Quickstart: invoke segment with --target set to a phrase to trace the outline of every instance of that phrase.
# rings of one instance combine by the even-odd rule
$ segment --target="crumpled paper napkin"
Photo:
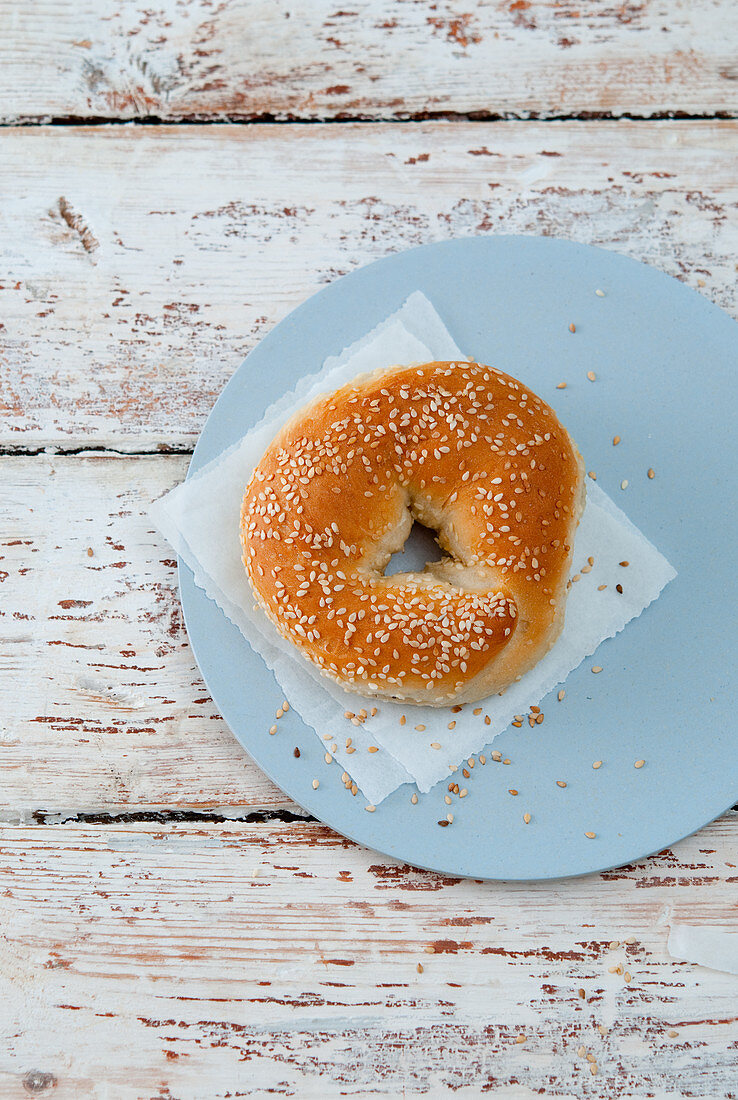
[[[674,569],[598,486],[588,482],[586,507],[575,539],[574,571],[594,557],[594,567],[569,589],[564,630],[553,648],[532,670],[500,696],[494,696],[454,714],[455,730],[448,731],[449,709],[402,705],[382,700],[367,701],[327,680],[280,634],[255,603],[241,559],[239,524],[241,499],[250,474],[274,435],[296,410],[317,395],[338,388],[359,374],[399,363],[465,358],[427,298],[415,291],[397,311],[360,340],[326,361],[319,372],[303,377],[294,389],[269,408],[260,422],[233,447],[151,506],[151,518],[194,573],[195,581],[238,627],[274,674],[287,700],[322,740],[328,733],[338,749],[333,754],[371,803],[376,805],[401,784],[413,781],[423,793],[449,774],[451,766],[481,749],[507,727],[514,715],[525,713],[597,648],[601,641],[616,634],[645,609],[676,574]],[[344,713],[362,708],[378,707],[378,714],[359,727],[347,722]],[[613,588],[622,577],[621,560],[629,560],[628,583],[622,596]],[[353,754],[345,753],[346,736],[352,737]],[[379,752],[367,753],[368,746],[378,746]],[[480,717],[471,713],[482,706]],[[406,725],[398,724],[405,713]]]

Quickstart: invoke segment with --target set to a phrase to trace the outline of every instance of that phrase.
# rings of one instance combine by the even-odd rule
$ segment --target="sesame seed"
[[[370,753],[375,753],[379,751],[377,746],[368,746],[367,751]]]
[[[331,754],[327,752],[326,751],[324,758],[326,764],[330,764],[332,762],[333,758]]]
[[[573,322],[569,324],[569,331],[572,333],[576,332],[576,328],[574,323]]]
[[[613,950],[618,948],[620,945],[620,941],[618,940],[612,940],[608,945],[609,949]]]
[[[447,827],[449,823],[447,820],[440,820],[437,822],[439,826],[443,827]]]
[[[564,699],[565,695],[566,694],[564,689],[561,689],[558,693],[557,697],[558,701],[562,701]]]
[[[625,560],[618,563],[622,567],[628,567],[629,565],[629,561]]]
[[[600,760],[596,760],[592,765],[593,769],[597,770],[601,767],[603,762]]]
[[[589,1066],[590,1072],[592,1076],[593,1076],[597,1075],[598,1069],[596,1062],[592,1062]]]
[[[591,470],[589,471],[588,472],[588,477],[593,480],[597,481],[597,476],[595,472]]]
[[[595,372],[591,370],[587,372],[587,379],[593,382],[596,380],[596,376]]]
[[[627,488],[629,483],[627,479],[623,479],[625,480],[622,480],[620,486],[621,490],[626,490]]]
[[[603,669],[603,667],[601,666],[592,666],[592,670],[591,668],[592,673],[596,674],[600,673]]]
[[[617,973],[618,969],[619,969],[617,965],[612,965],[608,967],[608,972],[612,974],[613,974]]]
[[[509,788],[508,793],[513,796],[517,796],[519,792],[515,789],[510,789]]]
[[[511,760],[508,758],[506,758],[501,762],[505,765],[509,765],[511,764]]]
[[[522,1034],[518,1034],[520,1035],[517,1035],[515,1040],[516,1044],[522,1044],[526,1042],[526,1035]]]
[[[367,805],[365,808],[366,812],[370,812],[371,813],[375,812],[376,808],[374,805]]]
[[[293,749],[293,754],[295,758],[300,758],[300,752],[299,747],[295,746],[294,751]]]
[[[620,594],[623,594],[623,589],[622,585],[618,583],[615,587],[617,592]]]
[[[584,834],[587,838],[592,839],[596,837],[596,833],[594,832],[588,831]]]
[[[94,552],[92,548],[93,547],[88,547],[87,550],[87,556],[90,557],[94,556]]]
[[[463,709],[461,705],[456,705],[451,708],[453,714],[454,713],[459,713]]]
[[[634,764],[635,769],[639,769],[643,767],[646,761],[642,759],[638,759]]]
[[[558,384],[557,384],[556,388],[560,390],[567,388],[567,384],[566,382],[562,382]]]
[[[536,706],[531,706],[530,709],[533,714],[537,714],[540,713],[540,707]]]
[[[275,735],[277,731],[277,727],[276,725],[272,725],[269,730],[269,734],[271,735]]]
[[[431,954],[435,954],[435,947],[432,945],[428,945],[424,947],[425,954],[426,953]]]
[[[560,788],[565,788],[567,785],[566,781],[561,780],[557,780],[556,783]]]
[[[421,732],[425,731],[426,727],[424,724],[419,724],[415,726],[415,730]]]
[[[595,560],[593,556],[589,556],[587,560],[587,562],[589,566],[593,566],[595,564]]]
[[[669,1038],[674,1038],[678,1037],[678,1031],[674,1030],[675,1029],[670,1029],[668,1033]]]
[[[456,727],[456,723],[457,722],[453,721],[449,723],[448,723],[447,729],[452,730]]]
[[[595,292],[596,296],[601,297],[605,297],[605,292],[600,289],[596,289]]]
[[[449,824],[454,822],[454,816],[452,813],[448,813],[447,816],[447,820]]]
[[[491,723],[491,718],[489,715],[485,715],[484,720],[484,724],[489,726]]]
[[[312,781],[312,786],[314,790],[317,790],[319,786],[319,780],[315,777]]]
[[[513,721],[512,724],[515,728],[521,728],[522,726],[522,722],[518,721]]]
[[[370,713],[373,718],[378,712],[378,708],[373,706]]]
[[[411,797],[411,803],[416,805],[418,801],[418,797],[417,793],[413,793]]]
[[[626,971],[623,976],[626,983],[630,983],[632,979],[632,977],[630,973]]]
[[[536,724],[541,724],[544,720],[544,715],[545,714],[541,713],[536,716],[535,720]]]
[[[285,700],[282,705],[282,709],[284,713],[286,713],[290,710],[290,706],[289,702]]]
[[[531,820],[531,814],[526,812],[523,816],[523,819],[525,824],[529,824]]]
[[[417,963],[416,968],[417,972],[420,974],[424,973],[424,968],[421,963]]]
[[[434,749],[434,750],[438,750],[441,749],[441,744],[437,742],[432,742],[431,744],[430,742],[430,747]]]
[[[621,441],[621,436],[617,435],[613,437],[613,446],[617,446]]]
[[[278,708],[276,712],[276,718],[280,720],[283,716],[283,712],[282,708]]]
[[[586,997],[586,993],[584,989],[580,988],[578,991],[578,995],[580,999],[585,999]],[[590,1058],[589,1054],[587,1057]]]
[[[399,720],[399,724],[403,727],[406,723],[406,716],[402,715]]]
[[[649,468],[647,472],[647,475],[649,479],[653,479],[655,476],[655,471],[653,468]]]
[[[444,802],[445,800],[446,804],[450,805],[452,801],[450,797],[447,795],[444,796]]]
[[[459,797],[462,798],[466,797],[468,795],[468,791],[466,788],[462,788],[459,792]]]
[[[483,766],[486,765],[486,757],[484,754],[480,754],[479,757],[480,764]]]
[[[583,1046],[581,1046],[577,1049],[577,1053],[579,1057],[585,1057],[586,1053],[586,1048]]]
[[[630,936],[623,941],[627,945],[632,945],[636,943],[636,937],[632,936]]]
[[[600,591],[606,590],[607,586],[608,585],[604,584],[600,584],[602,585],[599,585],[597,590]]]

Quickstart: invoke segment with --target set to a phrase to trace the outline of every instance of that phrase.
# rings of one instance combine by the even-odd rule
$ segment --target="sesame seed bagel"
[[[434,706],[473,701],[500,691],[520,677],[548,651],[563,626],[572,543],[584,501],[583,463],[571,438],[550,407],[515,378],[478,363],[432,362],[417,366],[400,366],[363,376],[302,408],[280,431],[253,472],[244,495],[241,517],[243,559],[256,599],[280,632],[328,677],[354,693]],[[414,520],[434,529],[446,557],[420,571],[383,576],[391,555],[403,547]]]

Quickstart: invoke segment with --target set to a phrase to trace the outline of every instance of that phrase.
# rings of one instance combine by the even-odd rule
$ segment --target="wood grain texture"
[[[172,550],[152,528],[146,514],[150,502],[184,478],[188,460],[176,456],[149,458],[41,458],[1,458],[3,489],[0,499],[0,713],[0,822],[63,819],[78,813],[113,814],[161,809],[216,810],[228,816],[265,808],[298,810],[245,755],[218,714],[196,668],[183,625]],[[275,682],[275,708],[283,698]]]
[[[732,0],[626,0],[604,3],[599,0],[415,0],[359,0],[344,9],[328,0],[296,5],[286,0],[161,0],[153,5],[142,0],[65,2],[0,0],[4,58],[0,73],[0,116],[11,121],[63,117],[128,119],[154,116],[174,120],[190,118],[403,118],[425,112],[482,112],[500,115],[552,117],[590,112],[645,115],[667,112],[709,114],[738,111],[738,74],[734,46],[738,32],[738,12]]]
[[[620,123],[373,124],[324,126],[42,128],[7,130],[2,135],[0,228],[4,275],[0,280],[0,447],[11,448],[110,446],[133,451],[192,447],[213,402],[240,360],[270,328],[308,295],[338,276],[387,253],[431,240],[489,232],[552,234],[609,247],[646,261],[693,285],[737,317],[738,177],[735,171],[738,123]]]
[[[0,839],[0,910],[4,935],[0,946],[3,1036],[0,1058],[0,1090],[5,1097],[24,1095],[21,1084],[30,1069],[55,1078],[54,1098],[167,1097],[402,1095],[612,1097],[736,1097],[738,1076],[736,978],[668,958],[666,944],[670,921],[723,924],[735,917],[735,832],[727,818],[670,850],[637,865],[560,884],[483,884],[426,873],[380,859],[316,824],[153,827],[5,828]],[[580,1046],[597,1059],[594,1077]],[[618,964],[631,975],[609,973]]]

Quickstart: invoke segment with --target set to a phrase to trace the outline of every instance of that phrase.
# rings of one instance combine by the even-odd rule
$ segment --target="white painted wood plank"
[[[553,234],[610,247],[644,260],[688,282],[738,317],[736,262],[738,251],[738,123],[539,123],[212,127],[61,128],[8,130],[2,134],[0,229],[3,275],[0,281],[0,391],[4,405],[0,443],[6,447],[111,445],[128,451],[167,446],[191,448],[218,393],[242,358],[273,325],[314,291],[346,271],[395,250],[449,236],[493,232]]]
[[[735,919],[735,823],[726,818],[673,850],[621,871],[555,884],[481,884],[414,871],[342,841],[318,824],[79,828],[7,828],[0,839],[1,999],[0,1090],[5,1097],[23,1095],[21,1083],[30,1070],[53,1076],[59,1098],[168,1096],[180,1099],[277,1094],[305,1097],[426,1095],[587,1097],[658,1096],[730,1097],[737,1077],[735,977],[669,959],[665,951],[670,921],[721,924]],[[580,1046],[596,1058],[598,1076],[592,1076]],[[618,964],[631,975],[609,973]]]
[[[252,118],[269,114],[279,118],[404,117],[422,112],[485,112],[523,116],[598,112],[642,114],[673,111],[708,114],[738,110],[738,76],[734,48],[738,32],[738,13],[732,0],[673,0],[669,3],[578,3],[573,0],[473,0],[462,6],[447,0],[358,0],[345,8],[326,0],[294,5],[285,0],[162,0],[154,6],[142,0],[113,4],[100,0],[70,2],[0,0],[0,24],[3,28],[3,64],[0,70],[0,116],[10,120],[71,116],[115,118]]]
[[[77,813],[115,813],[156,809],[216,809],[230,816],[258,808],[295,807],[250,761],[219,716],[195,665],[183,625],[172,551],[146,518],[149,503],[184,477],[188,460],[180,457],[120,458],[0,458],[0,698],[0,821],[32,820],[33,813],[65,817]],[[275,707],[282,697],[275,683]]]

